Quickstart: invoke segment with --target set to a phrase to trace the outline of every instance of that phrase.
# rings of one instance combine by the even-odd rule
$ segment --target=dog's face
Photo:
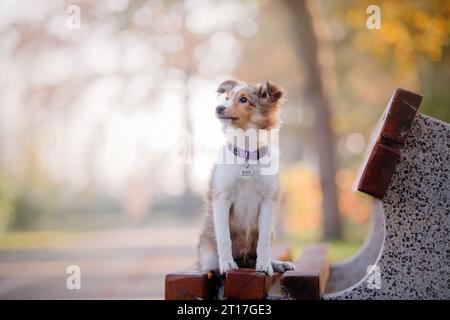
[[[250,128],[261,129],[267,129],[276,128],[279,123],[279,110],[281,99],[284,94],[284,90],[272,82],[266,81],[261,84],[253,85],[233,80],[228,80],[219,85],[217,92],[224,95],[224,102],[216,107],[216,117],[225,125],[245,130]]]

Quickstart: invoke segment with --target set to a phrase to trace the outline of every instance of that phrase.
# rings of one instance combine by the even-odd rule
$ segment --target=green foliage
[[[37,225],[44,215],[46,210],[45,206],[42,201],[37,192],[30,190],[25,190],[20,192],[15,200],[14,205],[14,215],[11,224],[12,229],[26,230],[33,229]]]
[[[0,175],[0,232],[1,232],[7,229],[9,225],[13,215],[14,209],[15,194],[14,189],[12,186],[4,176]]]

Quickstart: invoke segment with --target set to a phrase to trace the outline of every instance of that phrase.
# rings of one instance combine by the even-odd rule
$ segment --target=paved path
[[[195,263],[198,228],[164,228],[95,232],[88,232],[79,237],[76,242],[69,245],[65,248],[26,250],[0,251],[0,299],[162,299],[164,294],[164,276],[166,272],[185,268]],[[66,268],[70,265],[78,265],[81,269],[81,290],[67,290],[66,285]]]

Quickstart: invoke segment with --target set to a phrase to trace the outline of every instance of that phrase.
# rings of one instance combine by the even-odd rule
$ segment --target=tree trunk
[[[317,154],[319,159],[320,179],[321,187],[323,195],[322,205],[323,213],[323,235],[325,239],[335,239],[341,237],[341,227],[339,219],[339,214],[337,202],[337,191],[335,181],[336,166],[335,161],[335,153],[334,136],[330,124],[330,105],[325,92],[324,71],[319,61],[319,56],[321,48],[321,36],[318,29],[313,25],[321,22],[320,12],[311,10],[311,1],[286,0],[292,18],[293,26],[293,32],[298,50],[298,55],[303,63],[305,73],[305,84],[303,94],[306,103],[313,107],[316,115],[315,123],[313,129],[316,140]]]

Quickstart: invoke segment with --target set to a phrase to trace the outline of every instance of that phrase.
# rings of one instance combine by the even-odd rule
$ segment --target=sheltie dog
[[[255,85],[239,81],[229,80],[220,84],[217,90],[224,100],[215,108],[215,113],[227,134],[227,141],[222,149],[221,158],[215,166],[211,176],[207,198],[207,212],[198,246],[198,265],[200,270],[205,271],[218,270],[222,273],[241,267],[254,268],[258,271],[271,275],[273,271],[282,272],[295,269],[291,262],[274,260],[271,256],[271,245],[275,214],[280,193],[277,172],[264,173],[263,163],[268,163],[267,159],[277,159],[278,151],[273,142],[274,138],[273,132],[279,129],[279,110],[283,102],[284,90],[269,80]],[[248,131],[255,131],[253,142],[248,139]],[[245,133],[245,139],[237,139],[238,133]],[[258,134],[262,130],[266,135]]]

